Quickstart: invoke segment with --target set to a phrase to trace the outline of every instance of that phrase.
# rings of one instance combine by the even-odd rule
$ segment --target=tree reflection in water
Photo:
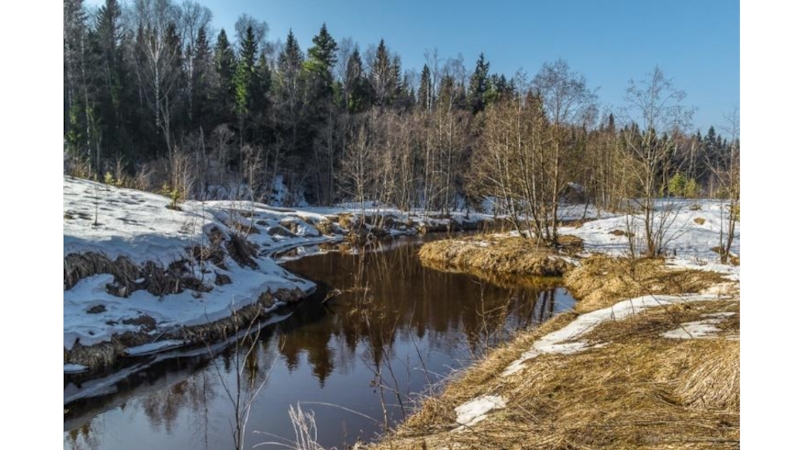
[[[230,348],[215,356],[198,357],[153,365],[144,377],[134,377],[117,385],[118,393],[83,403],[88,418],[82,420],[77,410],[73,428],[65,433],[65,448],[87,448],[92,439],[80,437],[80,424],[92,424],[88,434],[100,447],[125,446],[105,439],[102,428],[129,426],[130,420],[112,419],[121,402],[127,401],[126,416],[145,418],[150,436],[162,447],[170,447],[165,442],[209,448],[232,448],[229,429],[231,405],[221,381],[234,386],[237,356],[243,365],[243,390],[266,383],[253,403],[249,428],[271,435],[270,440],[293,439],[288,414],[289,405],[305,402],[302,409],[315,411],[320,443],[327,448],[352,444],[358,438],[369,439],[410,413],[414,400],[455,369],[483,355],[489,348],[509,338],[515,329],[530,327],[571,306],[571,298],[552,281],[490,277],[485,274],[456,274],[422,266],[417,256],[418,246],[399,244],[387,250],[352,254],[330,253],[308,257],[286,263],[287,268],[320,284],[313,297],[299,304],[287,320],[261,329],[259,336],[248,355],[243,348]],[[242,439],[243,448],[264,441],[264,435],[245,434]],[[92,417],[109,415],[100,427]]]

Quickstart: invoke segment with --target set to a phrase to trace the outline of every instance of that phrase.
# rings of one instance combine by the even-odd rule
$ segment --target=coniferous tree
[[[487,98],[487,94],[489,90],[489,63],[484,58],[484,54],[481,53],[477,62],[475,70],[470,79],[469,92],[468,96],[470,105],[472,109],[473,114],[483,111],[486,105]]]
[[[117,0],[106,0],[105,4],[100,7],[97,14],[95,37],[97,55],[100,70],[95,73],[97,98],[98,98],[97,110],[104,147],[113,148],[117,154],[124,143],[118,137],[121,119],[121,113],[125,80],[123,64],[122,42],[123,32],[120,21],[122,13],[121,8]]]
[[[307,68],[314,80],[313,85],[317,97],[321,97],[327,100],[333,93],[333,77],[332,70],[337,61],[337,57],[336,52],[338,48],[336,42],[328,32],[324,22],[319,32],[312,40],[314,45],[309,49],[308,54]]]
[[[214,54],[214,66],[216,74],[216,84],[213,88],[214,108],[217,123],[232,123],[235,110],[235,92],[234,77],[236,69],[236,57],[227,37],[224,28],[218,36]]]
[[[235,93],[235,108],[240,124],[240,135],[244,133],[245,121],[249,116],[252,110],[254,100],[256,96],[256,91],[260,84],[258,78],[258,74],[256,70],[257,45],[252,27],[248,25],[243,40],[240,44],[240,52],[233,81]]]
[[[397,74],[394,67],[383,39],[381,39],[375,55],[375,60],[372,65],[370,75],[370,80],[373,97],[373,105],[384,107],[390,105],[396,92]]]
[[[419,89],[417,97],[418,97],[418,103],[423,110],[428,111],[431,109],[433,96],[431,74],[430,70],[427,64],[425,64],[422,69]]]
[[[211,48],[207,36],[206,27],[202,26],[198,32],[196,41],[193,46],[192,63],[193,68],[190,81],[191,85],[190,116],[195,122],[205,130],[210,132],[213,124],[211,103],[212,87],[211,83],[213,78],[212,73],[213,69]]]
[[[346,78],[344,82],[347,86],[346,90],[348,94],[346,109],[350,113],[358,113],[363,111],[368,106],[369,100],[369,90],[368,83],[365,77],[362,60],[358,49],[356,48],[351,55],[347,62],[346,69]]]
[[[83,0],[64,0],[64,94],[65,140],[68,152],[75,156],[91,159],[93,153],[96,131],[96,122],[94,118],[94,101],[90,96],[89,77],[92,67],[88,67],[88,31],[87,16],[83,4]],[[95,170],[99,172],[100,168],[96,166],[97,162],[95,159]]]
[[[275,86],[276,114],[283,147],[287,155],[288,165],[297,166],[303,157],[297,153],[303,129],[302,122],[304,116],[303,79],[303,55],[292,31],[290,30],[283,50],[278,59],[278,71]]]
[[[263,51],[259,57],[256,69],[257,77],[257,86],[254,93],[253,107],[257,114],[265,114],[269,106],[269,94],[272,82],[272,72],[264,52]]]

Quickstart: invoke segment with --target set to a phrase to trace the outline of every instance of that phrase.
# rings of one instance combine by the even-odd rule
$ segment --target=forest
[[[598,103],[597,90],[563,59],[544,63],[535,75],[495,73],[483,53],[470,65],[460,56],[444,57],[432,46],[421,69],[404,67],[388,42],[360,44],[349,38],[334,39],[323,22],[308,49],[303,50],[291,30],[283,40],[268,40],[268,23],[243,13],[232,30],[212,28],[212,11],[197,2],[164,0],[105,1],[99,8],[91,9],[81,0],[64,0],[64,173],[120,186],[163,193],[178,199],[243,199],[283,205],[378,202],[447,216],[452,210],[482,211],[490,198],[496,212],[509,213],[516,226],[549,241],[555,240],[560,204],[566,199],[618,210],[627,198],[645,199],[643,209],[648,211],[650,199],[665,196],[738,198],[739,137],[738,110],[728,113],[729,122],[703,132],[692,127],[692,109],[666,72],[657,66],[618,94],[625,106],[614,110]]]

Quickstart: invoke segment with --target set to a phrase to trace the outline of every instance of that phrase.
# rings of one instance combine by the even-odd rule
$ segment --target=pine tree
[[[475,70],[470,79],[469,92],[468,97],[470,105],[474,114],[484,110],[486,105],[487,95],[489,88],[489,63],[485,61],[483,52],[481,53],[477,62]]]

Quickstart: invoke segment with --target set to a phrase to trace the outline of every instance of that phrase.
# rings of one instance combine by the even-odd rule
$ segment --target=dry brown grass
[[[207,287],[198,279],[190,275],[186,267],[188,260],[179,260],[174,262],[167,268],[150,261],[138,266],[125,257],[119,257],[114,261],[100,253],[89,252],[78,254],[69,254],[64,259],[64,290],[71,289],[79,280],[98,274],[110,274],[114,276],[114,284],[107,286],[107,293],[121,297],[127,297],[137,290],[145,290],[154,295],[159,296],[181,292],[186,288],[201,291],[208,291]]]
[[[353,221],[354,215],[350,213],[343,213],[338,215],[338,224],[342,227],[346,229],[350,229],[353,225]]]
[[[486,282],[508,289],[527,288],[538,290],[546,290],[563,286],[563,279],[559,277],[534,276],[495,272],[490,272],[472,267],[460,268],[455,268],[451,266],[434,261],[426,260],[421,261],[423,267],[431,268],[438,271],[456,273],[464,273]]]
[[[616,236],[620,236],[631,237],[632,235],[632,233],[624,231],[619,229],[616,229],[611,231],[608,233]]]
[[[134,285],[133,282],[140,277],[140,271],[138,267],[125,257],[119,257],[114,261],[102,254],[93,252],[88,252],[79,254],[69,254],[64,259],[64,290],[70,289],[79,281],[84,278],[98,274],[107,273],[114,275],[115,279],[119,283]]]
[[[669,269],[661,259],[632,260],[595,256],[583,261],[582,266],[566,275],[567,286],[580,301],[574,311],[560,314],[536,329],[523,332],[450,381],[439,395],[426,399],[419,408],[397,431],[372,447],[382,449],[455,448],[562,449],[617,448],[739,448],[739,300],[735,299],[676,304],[650,308],[624,320],[605,322],[579,338],[597,347],[572,355],[546,354],[525,362],[523,370],[504,378],[500,374],[539,338],[565,326],[581,313],[606,307],[625,299],[650,294],[677,294],[700,291],[724,281],[718,273]],[[490,412],[485,420],[462,432],[452,432],[457,427],[455,407],[485,394],[503,395],[508,407]],[[705,339],[667,339],[662,333],[680,328],[684,323],[707,319],[710,313],[733,312],[714,326],[721,329],[718,335]],[[737,288],[725,290],[737,294]]]
[[[702,352],[683,352],[670,357],[676,357],[684,356],[688,358],[687,369],[678,374],[676,381],[677,385],[675,392],[681,403],[696,409],[716,409],[738,411],[740,406],[740,362],[739,353],[740,349],[738,341],[718,340],[712,340],[694,344],[709,346]]]
[[[707,221],[703,218],[701,217],[697,217],[692,220],[699,225],[702,225]]]
[[[323,219],[310,224],[315,227],[322,235],[330,235],[334,234],[335,229],[332,222],[326,219]]]
[[[527,362],[523,370],[508,377],[498,375],[538,338],[565,325],[576,316],[573,312],[558,316],[538,330],[521,333],[515,340],[495,351],[447,386],[441,396],[431,398],[396,432],[373,446],[382,449],[446,448],[575,449],[602,448],[739,448],[739,341],[721,338],[682,340],[662,338],[660,334],[678,326],[684,321],[701,320],[707,312],[724,310],[738,312],[738,301],[719,301],[654,308],[626,320],[605,323],[583,337],[590,342],[604,342],[606,346],[571,355],[543,355]],[[456,428],[454,407],[483,394],[501,394],[506,400],[508,407],[491,412],[485,420],[463,432],[451,432]]]
[[[474,269],[499,273],[522,275],[547,276],[561,276],[571,268],[570,264],[560,257],[550,248],[543,246],[539,246],[532,240],[515,237],[485,235],[443,240],[426,243],[419,252],[420,259],[424,262],[461,270]]]
[[[582,261],[579,267],[564,276],[565,285],[579,302],[576,306],[576,311],[585,312],[607,307],[623,299],[652,294],[677,294],[700,291],[723,280],[722,276],[714,272],[694,270],[672,270],[666,266],[664,259],[642,259],[614,258],[606,256],[593,256]]]

